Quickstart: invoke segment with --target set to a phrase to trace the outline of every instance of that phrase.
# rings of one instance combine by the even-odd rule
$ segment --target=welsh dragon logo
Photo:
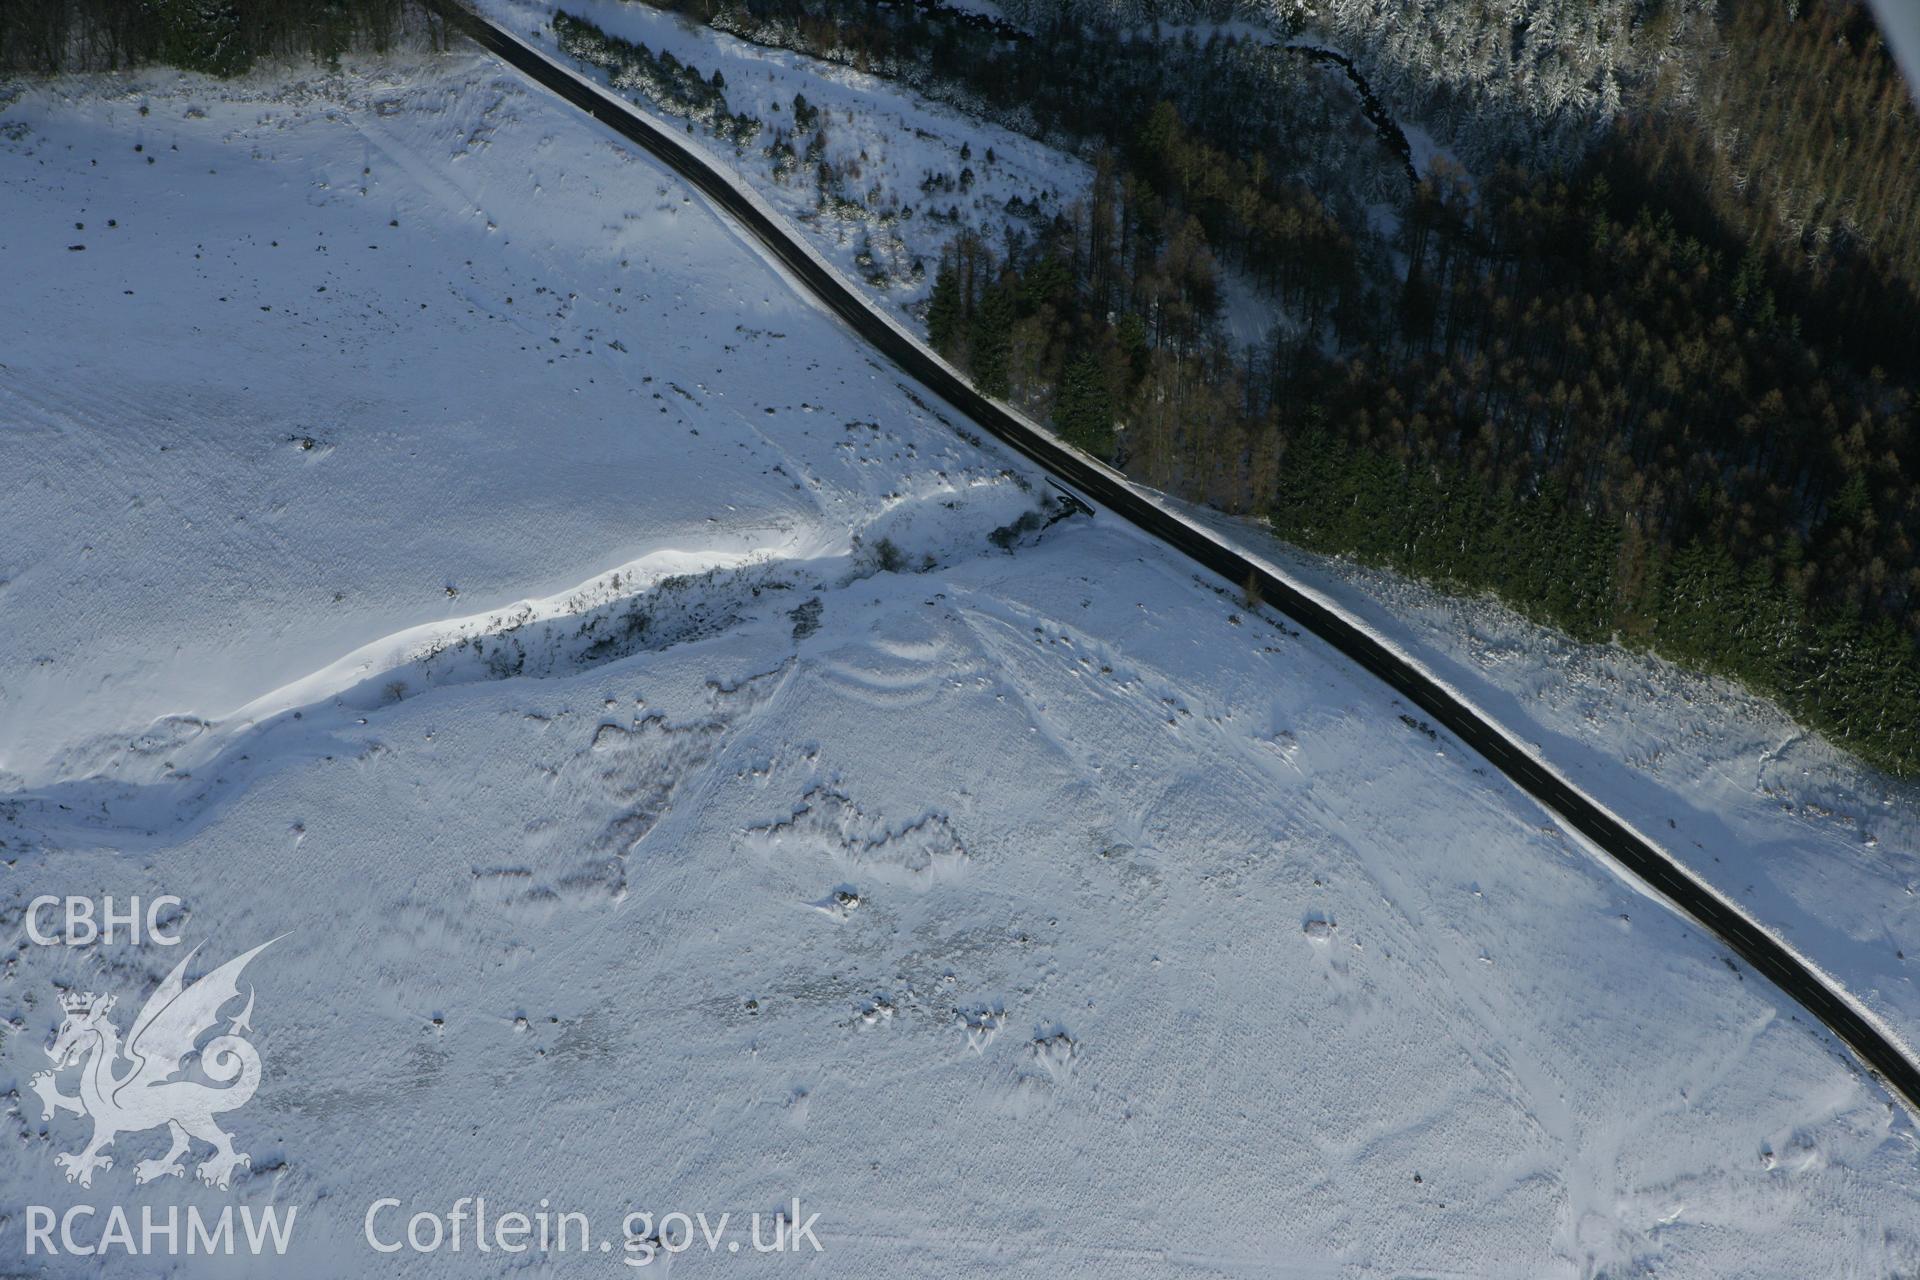
[[[183,1160],[194,1138],[215,1148],[195,1172],[201,1182],[226,1190],[236,1167],[251,1164],[247,1154],[234,1150],[231,1136],[213,1121],[216,1115],[238,1109],[253,1097],[263,1073],[256,1049],[239,1033],[252,1030],[253,992],[222,1034],[198,1044],[217,1025],[221,1009],[239,996],[240,973],[271,941],[229,961],[188,986],[182,979],[197,947],[168,974],[138,1012],[124,1045],[109,1015],[116,999],[88,993],[61,996],[65,1018],[48,1053],[56,1067],[33,1076],[30,1086],[43,1102],[45,1120],[64,1110],[91,1117],[95,1125],[90,1141],[78,1152],[55,1156],[68,1181],[90,1187],[95,1169],[111,1168],[114,1160],[102,1152],[119,1136],[165,1125],[171,1137],[170,1150],[160,1159],[139,1160],[134,1169],[136,1183],[185,1174]],[[77,1097],[59,1092],[57,1074],[77,1066],[81,1070]]]

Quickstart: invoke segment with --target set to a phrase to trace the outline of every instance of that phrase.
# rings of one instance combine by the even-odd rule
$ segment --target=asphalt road
[[[1144,496],[1111,469],[1061,443],[1000,403],[979,393],[949,366],[878,313],[854,288],[803,246],[794,231],[745,193],[699,149],[601,88],[566,71],[503,30],[445,0],[431,0],[453,27],[523,74],[647,151],[711,200],[755,237],[796,280],[895,365],[987,431],[1099,505],[1187,555],[1237,589],[1256,582],[1263,601],[1387,684],[1630,873],[1662,895],[1826,1026],[1919,1117],[1920,1068],[1874,1020],[1808,962],[1687,871],[1677,860],[1614,816],[1401,655],[1244,553]]]

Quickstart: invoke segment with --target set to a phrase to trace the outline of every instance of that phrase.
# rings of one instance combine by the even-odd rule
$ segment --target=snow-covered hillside
[[[1920,1036],[1920,790],[1871,769],[1784,715],[1778,707],[1729,684],[1611,645],[1582,645],[1519,617],[1493,600],[1457,598],[1392,574],[1291,548],[1242,522],[1190,507],[1189,513],[1268,555],[1298,578],[1325,591],[1425,662],[1518,737],[1534,744],[1566,774],[1835,976],[1912,1044]]]
[[[929,294],[942,252],[962,229],[972,229],[997,246],[1010,229],[1028,237],[1087,194],[1092,168],[1078,157],[920,97],[889,80],[778,49],[765,48],[629,0],[575,0],[563,6],[536,0],[485,0],[486,15],[564,64],[605,85],[606,70],[560,53],[553,25],[556,8],[697,70],[703,78],[721,74],[730,110],[760,119],[763,132],[747,147],[718,138],[706,124],[686,125],[714,155],[804,231],[815,248],[884,305],[904,315]],[[797,154],[782,162],[767,153],[776,131],[787,136]],[[822,162],[834,172],[838,200],[824,199],[817,172]],[[623,95],[673,119],[642,92],[622,87]],[[803,127],[793,118],[796,96],[814,112]],[[808,148],[815,134],[824,142],[817,157]]]
[[[1047,484],[875,362],[683,187],[579,117],[464,51],[427,64],[224,85],[162,73],[24,89],[0,114],[0,254],[11,284],[0,330],[0,824],[9,933],[0,1072],[16,1154],[0,1170],[0,1257],[19,1258],[28,1206],[295,1206],[299,1217],[280,1275],[496,1275],[520,1267],[468,1252],[376,1254],[363,1238],[369,1205],[400,1201],[378,1230],[479,1193],[496,1213],[548,1205],[591,1215],[594,1249],[513,1260],[566,1274],[617,1273],[627,1211],[763,1214],[798,1197],[825,1250],[791,1257],[681,1255],[671,1265],[827,1275],[1894,1275],[1920,1269],[1920,1148],[1908,1117],[1778,993],[1585,854],[1511,789],[1344,663],[1114,521],[1058,516]],[[81,1117],[43,1118],[32,1088],[69,989],[118,994],[124,1022],[186,948],[34,946],[23,910],[36,895],[179,895],[197,971],[279,936],[247,971],[264,1083],[229,1125],[253,1162],[228,1191],[133,1174],[167,1139],[128,1132],[87,1188],[65,1182],[53,1158],[86,1140]],[[21,1258],[55,1276],[256,1274],[238,1261],[125,1256]]]

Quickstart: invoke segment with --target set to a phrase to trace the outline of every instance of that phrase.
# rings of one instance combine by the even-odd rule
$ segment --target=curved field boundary
[[[1902,1037],[1839,982],[1631,825],[1557,772],[1545,760],[1408,654],[1327,597],[1187,518],[1113,469],[1068,445],[1017,411],[978,392],[963,375],[856,290],[758,195],[689,139],[503,29],[448,0],[429,0],[451,25],[522,74],[647,151],[734,219],[794,281],[893,363],[998,439],[1139,529],[1180,551],[1235,586],[1256,583],[1262,599],[1417,706],[1550,811],[1562,824],[1691,918],[1830,1029],[1902,1103],[1920,1118],[1920,1065]]]

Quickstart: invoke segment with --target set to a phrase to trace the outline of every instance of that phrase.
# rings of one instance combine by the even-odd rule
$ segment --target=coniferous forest
[[[299,57],[329,60],[358,47],[381,52],[406,36],[431,33],[431,21],[415,0],[18,0],[0,6],[0,71],[39,74],[115,70],[152,63],[164,63],[219,76],[240,75],[261,59]]]
[[[1732,3],[1720,15],[1642,5],[1641,23],[1660,23],[1659,56],[1617,59],[1586,117],[1554,116],[1536,146],[1467,147],[1472,173],[1439,163],[1391,197],[1397,215],[1386,228],[1368,212],[1396,158],[1376,139],[1372,179],[1327,174],[1325,155],[1369,145],[1350,120],[1313,106],[1331,92],[1275,41],[1177,38],[1066,10],[1034,9],[1021,36],[934,11],[847,0],[666,0],[668,6],[738,35],[893,76],[1093,157],[1094,187],[1074,208],[1042,225],[1011,219],[1000,237],[961,232],[940,266],[926,318],[932,342],[986,390],[1023,406],[1146,484],[1269,522],[1283,538],[1499,597],[1583,640],[1618,638],[1689,666],[1739,678],[1878,764],[1904,774],[1920,769],[1920,499],[1915,488],[1920,266],[1920,124],[1867,12],[1851,2]],[[1252,288],[1279,318],[1266,342],[1235,349],[1219,323],[1230,287]],[[1456,91],[1444,109],[1470,117]]]

